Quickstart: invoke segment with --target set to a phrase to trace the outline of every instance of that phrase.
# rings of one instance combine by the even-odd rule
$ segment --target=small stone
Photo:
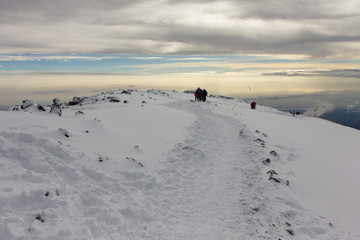
[[[38,110],[42,111],[46,111],[45,107],[43,105],[39,104],[38,103],[37,108]]]
[[[285,230],[291,235],[295,235],[295,232],[293,230],[289,229]]]
[[[262,161],[264,164],[268,164],[272,161],[268,158]]]
[[[45,220],[41,214],[36,214],[35,219],[40,221],[41,222],[45,222]]]
[[[269,180],[272,180],[278,183],[279,183],[282,181],[280,180],[279,179],[274,177],[271,175],[269,178]]]
[[[112,102],[120,102],[120,99],[117,97],[109,97],[111,103]]]
[[[270,150],[270,154],[273,156],[278,157],[279,155],[276,151],[272,150],[271,152]]]
[[[276,171],[274,170],[270,170],[266,173],[268,174],[273,175],[278,175]]]

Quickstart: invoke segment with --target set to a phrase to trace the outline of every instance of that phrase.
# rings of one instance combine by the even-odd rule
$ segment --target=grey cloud
[[[326,70],[318,71],[286,71],[267,73],[263,73],[263,75],[268,76],[281,76],[296,77],[294,76],[309,77],[320,76],[331,77],[352,78],[359,78],[360,80],[360,69],[333,69],[335,70],[330,70],[324,71]]]
[[[57,94],[72,93],[76,91],[74,90],[51,90],[45,91],[47,90],[43,90],[39,91],[35,91],[31,92],[31,94],[44,95]]]
[[[3,30],[0,34],[0,53],[22,53],[26,52],[39,53],[92,53],[115,54],[299,54],[314,57],[358,57],[355,53],[359,51],[360,31],[357,25],[360,20],[359,11],[359,4],[351,0],[344,1],[324,0],[308,1],[276,0],[249,0],[243,1],[221,0],[199,0],[195,1],[185,0],[152,1],[138,0],[81,0],[75,1],[14,0],[0,2],[0,26]]]

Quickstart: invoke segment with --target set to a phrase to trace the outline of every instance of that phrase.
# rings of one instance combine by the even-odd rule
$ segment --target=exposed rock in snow
[[[84,117],[85,113],[84,112],[79,110],[80,111],[75,112],[74,116],[77,117]]]
[[[63,103],[59,100],[61,99],[55,98],[53,100],[53,105],[62,106]]]
[[[131,95],[131,91],[127,90],[124,90],[120,93],[122,94],[126,94]]]
[[[62,110],[61,105],[62,105],[61,101],[57,98],[54,98],[53,101],[53,103],[50,110],[50,113],[59,115],[60,117],[62,114]]]
[[[30,100],[23,100],[23,104],[21,105],[21,109],[25,109],[33,105],[33,102]]]
[[[46,109],[44,105],[38,104],[37,107],[38,110],[42,111],[46,111]]]
[[[73,100],[68,102],[69,107],[70,106],[77,105],[81,103],[83,99],[79,97],[73,97]]]
[[[66,137],[70,137],[70,134],[68,130],[61,128],[57,129],[59,130],[61,134],[62,134]]]
[[[120,102],[120,99],[117,97],[112,96],[107,98],[110,100],[108,101],[113,102]]]

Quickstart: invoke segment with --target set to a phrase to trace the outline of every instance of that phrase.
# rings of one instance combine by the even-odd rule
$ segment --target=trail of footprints
[[[269,176],[268,181],[272,181],[276,184],[284,184],[288,187],[290,183],[289,181],[281,177],[276,170],[272,169],[270,169],[265,173]],[[279,160],[280,158],[280,154],[274,150],[270,150],[267,154],[267,156],[260,159],[263,165],[267,166],[271,166],[272,161]],[[255,133],[262,136],[259,136],[261,137],[255,139],[254,142],[258,144],[263,148],[266,148],[266,141],[261,138],[267,138],[268,136],[267,134],[262,132],[256,129]],[[295,235],[295,230],[291,229],[292,225],[288,222],[284,225],[288,228],[287,229],[283,229],[290,235]]]
[[[279,175],[275,170],[271,169],[272,170],[267,171],[267,173],[269,176],[269,180],[275,181],[277,183],[284,183],[287,185],[291,184],[290,183],[289,181],[282,178]],[[276,150],[271,150],[268,154],[270,155],[259,160],[265,165],[270,165],[272,161],[272,159],[280,159],[280,154],[275,151]],[[261,147],[265,148],[266,147],[266,143],[263,139],[259,138],[258,138],[253,141],[261,145]],[[255,133],[259,134],[263,137],[268,137],[268,135],[258,130],[256,130]]]

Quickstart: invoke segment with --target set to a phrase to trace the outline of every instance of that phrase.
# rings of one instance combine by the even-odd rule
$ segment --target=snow
[[[46,107],[46,111],[39,111],[35,103],[17,111],[0,112],[0,239],[7,239],[340,239],[360,239],[360,232],[357,225],[360,221],[360,194],[357,185],[360,179],[358,172],[360,168],[358,143],[360,139],[359,131],[316,118],[301,116],[294,116],[260,105],[254,111],[246,101],[211,96],[207,102],[193,102],[193,94],[153,90],[145,92],[118,90],[83,98],[82,103],[71,106],[62,105],[62,115],[49,114],[50,107]]]

